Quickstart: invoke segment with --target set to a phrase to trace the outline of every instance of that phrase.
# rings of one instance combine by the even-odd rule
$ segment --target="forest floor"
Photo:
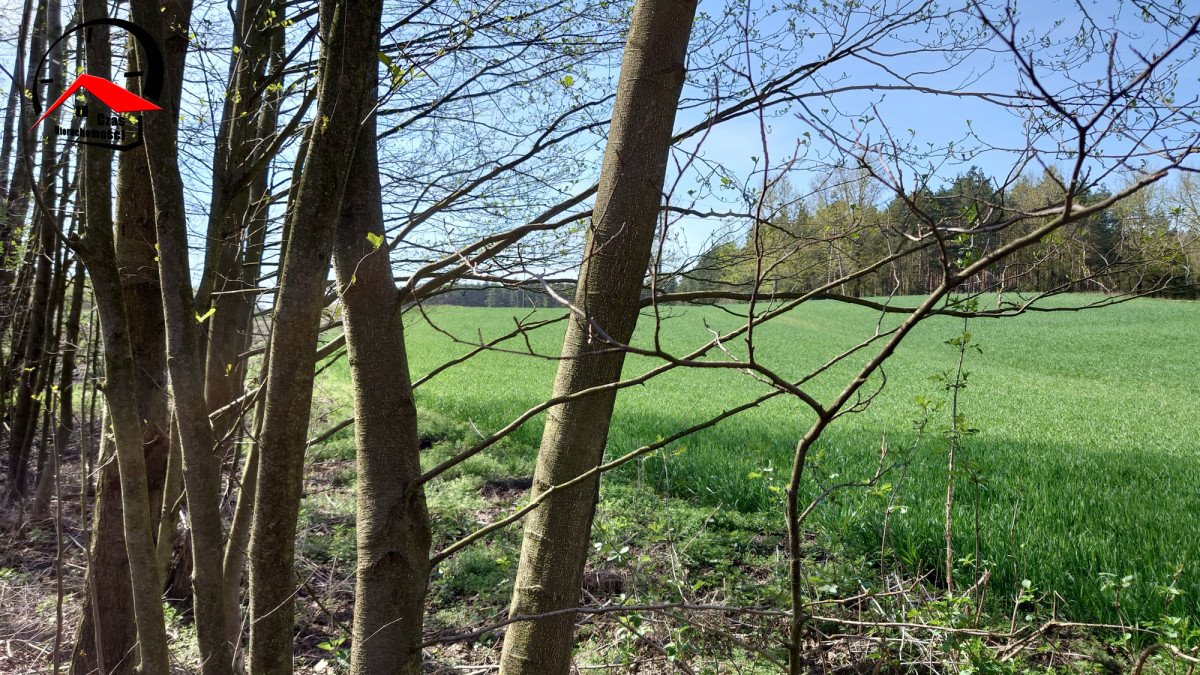
[[[668,605],[660,611],[581,616],[577,654],[580,672],[657,673],[779,673],[787,622],[778,616],[672,609],[670,605],[745,607],[768,610],[786,606],[784,542],[766,524],[725,509],[696,508],[681,500],[664,499],[642,486],[616,486],[605,491],[584,587],[586,605]],[[77,459],[63,464],[61,515],[54,500],[48,517],[16,527],[6,522],[0,548],[0,674],[53,673],[54,654],[69,659],[83,584],[86,530],[81,526]],[[307,479],[299,540],[296,662],[298,674],[347,672],[354,583],[353,512],[354,465],[351,459],[324,456],[315,452]],[[427,639],[448,641],[427,649],[427,674],[494,673],[503,629],[467,641],[455,638],[504,618],[519,542],[510,532],[450,559],[435,577],[428,603]],[[818,603],[812,611],[833,620],[870,618],[885,607],[892,616],[905,604],[910,622],[972,626],[961,605],[947,604],[934,586],[889,571],[885,577],[862,560],[834,557],[812,532],[805,540],[806,564]],[[974,672],[972,664],[997,663],[981,640],[910,632],[881,642],[872,630],[816,625],[805,652],[825,672],[872,672],[891,661],[934,672]],[[442,527],[456,523],[467,529],[492,522],[514,509],[530,486],[527,477],[462,475],[448,488],[435,490],[429,499]],[[1013,665],[1077,672],[1124,672],[1131,652],[1110,646],[1094,632],[1068,628],[1027,645],[1031,650]],[[198,655],[186,603],[166,602],[176,673],[194,673]],[[832,600],[871,587],[876,596],[841,605]],[[426,440],[433,447],[453,443],[449,436]],[[620,536],[636,529],[643,536]]]
[[[1018,646],[1016,659],[998,660],[1005,647],[1032,635],[1046,615],[1020,617],[1017,637],[1006,636],[1006,601],[994,601],[987,615],[972,614],[979,592],[949,602],[937,587],[892,565],[885,568],[838,548],[814,530],[803,543],[815,613],[831,621],[882,618],[947,627],[993,629],[994,638],[914,630],[874,629],[816,622],[805,652],[823,672],[876,672],[878,667],[929,672],[1126,672],[1137,649],[1105,632],[1064,626]],[[785,540],[766,519],[723,508],[697,507],[686,500],[663,497],[644,484],[615,482],[604,491],[585,583],[585,605],[645,605],[740,606],[770,611],[786,606]],[[19,527],[6,523],[0,542],[0,674],[51,673],[55,652],[68,659],[83,585],[86,530],[81,526],[77,459],[63,464],[61,516],[54,501],[48,518]],[[781,617],[667,608],[651,612],[601,614],[580,617],[577,657],[581,672],[656,673],[779,673],[787,624]],[[315,450],[307,478],[299,539],[296,659],[298,673],[338,673],[347,671],[354,582],[354,460]],[[435,576],[428,600],[427,639],[448,641],[426,650],[428,674],[494,673],[504,629],[464,641],[455,638],[504,618],[519,548],[516,532],[503,533],[448,560]],[[439,544],[504,516],[518,505],[529,486],[528,477],[491,474],[478,468],[430,492],[430,507],[438,516]],[[166,603],[178,674],[194,672],[198,655],[186,603]],[[431,452],[447,451],[467,441],[466,425],[450,424],[423,440]],[[1178,672],[1170,660],[1156,655],[1145,672]],[[874,594],[846,604],[835,600],[868,590]],[[60,596],[58,554],[62,543]]]
[[[31,521],[24,514],[21,522],[0,522],[0,673],[33,673],[50,672],[56,650],[64,659],[69,658],[74,628],[77,623],[86,562],[86,545],[79,498],[79,480],[80,464],[77,456],[62,463],[59,486],[63,500],[52,499],[49,511],[44,517]],[[17,509],[9,509],[4,512],[11,516]]]
[[[931,672],[1127,672],[1135,649],[1114,642],[1103,632],[1065,626],[1019,647],[1017,659],[1002,663],[996,655],[1020,638],[1006,637],[1004,602],[993,602],[991,614],[972,615],[974,593],[949,602],[935,586],[893,565],[884,568],[832,546],[815,530],[803,542],[815,613],[831,621],[889,617],[915,624],[995,630],[994,638],[914,630],[880,630],[816,622],[805,652],[824,672],[875,672],[878,667]],[[585,582],[585,605],[646,605],[739,606],[771,611],[786,606],[785,539],[767,519],[722,508],[698,507],[686,500],[660,496],[646,484],[614,482],[604,490]],[[0,550],[0,674],[51,673],[55,651],[68,659],[83,585],[85,530],[81,525],[77,459],[63,464],[61,516],[54,501],[48,518],[19,527],[6,523]],[[580,618],[577,657],[581,672],[656,673],[779,673],[787,624],[782,617],[667,608],[651,612],[599,614]],[[311,455],[299,536],[296,660],[299,673],[338,673],[347,671],[354,582],[354,460],[317,449]],[[450,559],[435,576],[428,602],[427,638],[449,640],[426,651],[428,674],[494,673],[503,629],[467,641],[454,638],[504,618],[519,545],[515,531],[503,533]],[[493,473],[480,466],[431,491],[430,507],[438,516],[439,544],[506,515],[519,504],[530,484],[527,477]],[[185,603],[167,602],[170,629],[178,673],[194,672],[198,653]],[[469,425],[440,422],[423,413],[426,428],[439,430],[423,439],[431,453],[448,452],[469,440]],[[1019,618],[1021,636],[1030,636],[1044,616]],[[1172,672],[1169,660],[1156,657],[1145,672]],[[875,593],[851,603],[835,601],[870,590]],[[58,542],[62,542],[62,587],[58,586]]]

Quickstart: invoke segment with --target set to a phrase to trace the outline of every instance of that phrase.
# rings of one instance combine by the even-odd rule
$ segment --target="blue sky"
[[[832,104],[847,114],[878,113],[892,133],[940,148],[963,139],[971,127],[988,142],[1019,148],[1024,146],[1023,120],[1012,109],[973,99],[920,93],[871,91],[839,94],[829,101],[818,98],[807,101],[813,114]],[[702,173],[712,191],[701,193],[696,208],[745,210],[736,190],[719,186],[720,175],[738,183],[758,184],[763,153],[757,118],[749,116],[721,125],[704,140],[703,157],[722,168],[710,175],[711,164],[697,165],[681,184],[683,190],[693,187]],[[1016,3],[1019,32],[1045,34],[1052,40],[1070,39],[1082,26],[1082,6],[1100,23],[1108,22],[1127,33],[1118,40],[1119,53],[1132,44],[1147,53],[1162,45],[1154,27],[1144,22],[1131,3],[1081,0],[1037,0]],[[931,72],[914,80],[935,88],[954,89],[959,86],[1011,94],[1019,84],[1009,53],[975,53],[945,74],[947,59],[964,55],[920,53],[888,59],[896,70],[905,73]],[[770,3],[754,2],[754,11],[767,16],[755,25],[771,46],[758,49],[754,58],[775,62],[770,67],[779,69],[823,55],[827,40],[813,27],[813,12],[770,11]],[[768,120],[770,153],[775,170],[807,132],[812,142],[807,159],[788,178],[801,192],[823,176],[828,167],[811,159],[830,150],[815,129],[798,116],[795,107],[788,111],[780,109]],[[814,92],[829,86],[898,84],[896,78],[865,62],[849,60],[825,68],[820,79],[804,85]],[[1004,177],[1015,163],[1013,152],[995,150],[945,164],[938,172],[945,180],[975,164],[992,176]],[[705,0],[700,7],[711,18],[697,22],[698,35],[717,28],[726,35],[722,46],[736,45],[738,13],[724,14],[725,0]],[[678,228],[681,246],[689,253],[698,253],[721,222],[685,217]],[[226,3],[197,2],[195,28],[218,44],[229,39],[221,32]],[[575,186],[588,186],[598,173],[603,139],[599,134],[581,148],[582,156],[595,170],[578,176]],[[190,114],[208,113],[211,126],[213,105],[221,92],[189,86]],[[891,35],[880,44],[885,49],[900,50],[908,41],[931,37],[922,27],[910,27]],[[11,35],[21,0],[0,0],[0,34]],[[586,76],[596,87],[611,87],[618,64],[615,57]],[[847,134],[856,127],[872,139],[884,132],[878,119],[864,124],[841,119],[836,127]],[[1102,59],[1078,62],[1071,74],[1095,78],[1104,71]],[[202,161],[188,164],[194,194],[203,195],[206,169]],[[189,68],[203,58],[219,73],[227,56],[219,48],[205,55],[189,55]],[[1180,99],[1199,93],[1195,68],[1178,82]],[[713,49],[703,45],[693,50],[691,67],[702,70]],[[699,110],[681,112],[676,124],[679,129],[700,120]],[[813,30],[816,36],[797,41],[786,23],[793,16],[800,31]],[[192,232],[203,232],[203,213],[193,213]],[[0,59],[11,66],[11,46],[0,47]],[[906,0],[875,0],[884,6],[910,5]],[[701,90],[691,85],[684,97],[702,96]],[[195,157],[202,160],[211,150],[198,146]],[[198,20],[210,18],[216,23],[206,31]],[[1047,77],[1050,87],[1063,85],[1061,78]]]
[[[1001,181],[1013,171],[1026,138],[1024,114],[1005,106],[976,99],[909,91],[839,93],[829,99],[812,99],[807,114],[821,115],[821,109],[835,107],[848,115],[836,124],[843,133],[861,132],[866,138],[879,139],[886,129],[923,147],[943,148],[950,143],[970,152],[936,167],[936,180],[947,180],[975,164]],[[1083,28],[1089,28],[1084,11],[1100,28],[1099,35],[1110,36],[1117,32],[1116,58],[1132,65],[1136,53],[1153,54],[1161,51],[1168,38],[1160,27],[1146,21],[1134,4],[1099,0],[1041,1],[1014,2],[1018,36],[1028,35],[1047,39],[1036,54],[1049,57],[1050,64],[1070,63],[1063,73],[1045,65],[1037,68],[1045,86],[1056,93],[1073,87],[1067,76],[1080,81],[1103,78],[1108,55],[1102,50],[1090,56],[1073,41]],[[937,89],[985,91],[1011,95],[1023,85],[1011,53],[1002,51],[945,54],[919,53],[893,58],[896,73],[929,73],[911,81]],[[705,141],[705,155],[720,161],[736,179],[762,181],[751,158],[763,156],[758,119],[746,118],[725,124]],[[796,114],[783,114],[769,119],[769,146],[774,157],[784,157],[791,153],[796,139],[808,132],[813,140],[809,156],[830,149],[819,140],[819,131]],[[827,66],[823,72],[825,86],[900,84],[899,80],[876,66],[854,59]],[[1200,95],[1200,67],[1182,69],[1175,91],[1178,102]],[[819,163],[802,162],[789,180],[801,191],[822,178],[826,168]],[[692,252],[713,229],[711,224],[692,219],[683,226]],[[918,28],[907,28],[882,43],[884,50],[900,50],[903,42],[928,36]],[[803,46],[800,61],[821,52],[823,42],[818,38]],[[1070,160],[1043,152],[1044,163],[1061,168]],[[783,19],[778,14],[760,26],[765,33],[778,28]],[[1103,147],[1111,152],[1132,146],[1119,138]],[[1057,138],[1069,149],[1073,149],[1073,137],[1064,133]],[[1046,150],[1056,149],[1052,139],[1042,138],[1037,145]],[[1113,188],[1124,176],[1111,176],[1103,182]],[[877,118],[866,122],[851,119],[861,113]],[[1030,165],[1023,173],[1040,173],[1041,165]],[[946,72],[949,58],[963,59]],[[989,14],[996,21],[1003,15],[994,8]],[[980,151],[981,144],[995,145],[999,148]],[[716,3],[702,3],[712,13]],[[1100,163],[1092,163],[1093,170],[1100,171]],[[806,25],[802,14],[797,23]]]

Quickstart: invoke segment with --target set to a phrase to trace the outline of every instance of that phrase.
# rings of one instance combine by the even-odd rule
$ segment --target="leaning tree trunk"
[[[357,570],[350,671],[356,675],[387,673],[420,675],[422,623],[430,568],[431,531],[424,492],[420,487],[408,492],[421,473],[416,411],[406,353],[399,293],[394,281],[387,246],[374,246],[369,237],[384,235],[374,115],[369,116],[360,136],[350,174],[356,178],[346,188],[334,253],[354,396],[357,461]],[[373,73],[368,86],[375,88]]]
[[[250,661],[252,673],[291,673],[293,645],[294,550],[312,393],[317,338],[332,247],[333,231],[340,209],[350,163],[361,126],[368,113],[368,93],[376,71],[382,0],[322,0],[319,13],[324,41],[320,59],[316,119],[320,121],[320,132],[313,135],[290,213],[288,243],[282,264],[268,362],[263,430],[260,437],[259,476],[250,542]]]
[[[190,275],[187,227],[177,142],[179,99],[162,100],[163,112],[144,115],[142,130],[154,199],[162,304],[166,330],[167,368],[183,458],[183,473],[191,531],[193,605],[201,660],[201,673],[213,675],[232,672],[232,649],[228,643],[222,589],[222,565],[224,536],[219,505],[221,484],[220,465],[204,398],[204,371]],[[166,11],[160,11],[159,3],[145,0],[131,3],[132,18],[160,40],[167,59],[183,59],[188,43],[187,32],[191,1],[171,3]],[[178,82],[171,82],[171,92],[180,89]],[[168,69],[168,78],[181,76]]]
[[[609,137],[574,304],[583,315],[572,312],[554,388],[555,397],[618,381],[625,354],[601,336],[627,344],[637,321],[640,294],[651,254],[675,115],[684,80],[686,51],[696,6],[695,0],[639,0],[635,6],[620,74]],[[583,572],[598,494],[599,475],[552,495],[527,517],[510,615],[533,615],[577,606],[580,600]],[[550,409],[535,471],[531,498],[597,467],[602,462],[616,391],[610,388]],[[504,640],[501,673],[541,675],[569,672],[575,615],[566,613],[554,617],[512,624]]]
[[[156,532],[170,446],[166,381],[165,346],[152,194],[149,189],[149,170],[144,152],[128,151],[120,154],[117,167],[115,242],[108,244],[114,251],[125,308],[126,328],[134,364],[135,392],[141,429],[141,443],[151,528]],[[115,462],[108,462],[115,452],[109,435],[102,438],[97,474],[89,563],[71,666],[73,675],[95,672],[104,661],[104,672],[130,672],[137,631],[132,622],[132,590],[124,534],[121,479]],[[109,28],[93,27],[87,55],[89,72],[102,77],[110,70]],[[108,16],[103,0],[86,0],[82,5],[86,20]],[[103,172],[104,191],[110,190],[109,172]],[[111,157],[102,165],[111,167]]]
[[[113,606],[123,612],[104,615],[98,630],[85,631],[72,659],[72,672],[83,672],[84,663],[99,663],[104,672],[132,672],[135,644],[141,672],[168,672],[169,660],[164,616],[160,599],[161,583],[155,561],[140,412],[137,399],[137,368],[134,362],[125,299],[114,247],[111,208],[111,151],[97,146],[86,146],[83,154],[85,223],[75,247],[92,280],[95,306],[100,321],[104,352],[104,374],[103,391],[112,432],[109,446],[116,459],[119,481],[100,488],[119,492],[121,528],[117,529],[125,544],[125,560],[92,558],[89,564],[88,592],[96,610]],[[89,69],[105,78],[109,62],[107,36],[91,39],[88,51]],[[107,634],[109,624],[128,624],[131,613],[136,627],[136,640],[87,644],[86,640]],[[103,2],[91,0],[83,7],[87,16],[102,16]],[[112,587],[104,583],[104,574],[118,581]],[[103,651],[103,659],[97,659],[96,651]],[[121,634],[123,638],[130,627],[124,626]],[[93,539],[102,535],[98,526]],[[97,526],[103,514],[97,512]]]

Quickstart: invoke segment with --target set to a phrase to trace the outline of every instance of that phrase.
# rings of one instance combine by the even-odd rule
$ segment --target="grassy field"
[[[956,553],[974,554],[977,503],[981,561],[993,568],[992,586],[999,612],[1022,580],[1029,580],[1042,612],[1052,605],[1075,620],[1152,620],[1163,614],[1170,585],[1181,591],[1165,614],[1200,616],[1200,362],[1194,349],[1200,304],[1144,300],[1086,312],[1037,313],[1004,320],[972,320],[968,329],[984,351],[966,355],[969,385],[961,394],[960,407],[978,433],[966,439],[958,457],[971,470],[959,478],[955,515]],[[636,483],[707,508],[751,514],[782,514],[778,487],[786,481],[794,445],[813,418],[800,404],[780,398],[689,438],[644,461],[635,462],[606,479],[616,490]],[[882,514],[891,502],[889,559],[915,574],[941,568],[947,452],[937,429],[950,421],[943,410],[911,454],[908,468],[888,476],[889,490],[847,492],[819,508],[811,524],[821,538],[863,566],[878,565]],[[886,388],[866,411],[838,419],[819,443],[813,475],[828,481],[867,477],[874,471],[883,437],[895,452],[913,443],[918,397],[945,398],[945,390],[930,377],[953,367],[958,353],[944,342],[962,332],[962,320],[936,318],[919,327],[888,364]],[[608,457],[619,456],[766,391],[763,384],[734,371],[677,370],[621,393],[608,445]],[[494,351],[439,375],[417,391],[423,409],[490,433],[549,395],[555,362]],[[759,329],[757,358],[795,378],[872,333],[879,314],[834,302],[815,302]],[[414,315],[408,337],[414,378],[470,348],[445,336],[446,331],[470,342],[506,334],[527,310],[438,307],[429,312],[439,331]],[[662,344],[679,355],[710,338],[708,328],[731,329],[739,320],[716,308],[672,308],[661,333]],[[543,420],[539,416],[466,471],[529,476]],[[838,366],[810,384],[809,391],[825,402],[842,387],[859,358]],[[531,344],[541,353],[557,353],[562,333],[561,322],[532,335]],[[337,398],[348,376],[343,362],[331,369],[324,392]],[[626,377],[642,372],[656,363],[640,357],[627,360]],[[759,520],[783,532],[782,515]],[[961,582],[970,580],[975,563],[963,562]],[[646,329],[635,338],[647,344],[652,337]],[[728,349],[739,354],[745,347],[736,341]]]

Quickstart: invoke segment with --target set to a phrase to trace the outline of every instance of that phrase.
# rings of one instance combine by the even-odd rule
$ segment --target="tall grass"
[[[1143,299],[1098,311],[1029,314],[1004,320],[973,320],[968,328],[984,352],[967,356],[969,383],[958,403],[979,433],[966,439],[959,454],[980,480],[960,479],[955,514],[956,552],[974,555],[977,502],[981,559],[993,567],[993,602],[1006,603],[1022,580],[1028,579],[1046,604],[1056,600],[1060,613],[1082,620],[1148,620],[1163,613],[1165,585],[1185,591],[1168,613],[1200,615],[1200,364],[1194,347],[1200,304]],[[744,511],[780,510],[779,489],[790,467],[794,445],[813,419],[800,403],[782,397],[678,443],[644,465],[658,489],[705,504]],[[849,492],[819,508],[813,523],[835,540],[877,562],[884,507],[892,502],[888,536],[896,555],[912,572],[938,569],[944,551],[942,512],[947,460],[942,444],[929,436],[915,448],[908,471],[887,477],[895,496],[877,490]],[[931,376],[952,367],[956,354],[944,341],[961,333],[961,321],[938,318],[921,325],[886,365],[886,387],[865,411],[835,421],[816,448],[814,476],[864,479],[874,471],[883,437],[893,449],[913,443],[917,397],[945,396]],[[767,391],[764,384],[731,370],[678,370],[620,393],[608,445],[609,457],[625,453]],[[549,395],[555,370],[554,361],[493,352],[444,373],[418,390],[419,405],[492,432]],[[814,302],[758,329],[757,358],[795,379],[874,332],[878,313],[833,302]],[[665,348],[681,354],[741,321],[718,308],[670,308],[660,336]],[[438,307],[429,314],[440,329],[472,342],[512,331],[515,310]],[[419,376],[467,349],[413,315],[408,328],[413,375]],[[544,419],[538,416],[494,452],[530,468]],[[820,400],[830,400],[865,354],[836,367],[806,386]],[[556,354],[563,334],[559,324],[531,335],[531,344],[542,353]],[[1119,598],[1101,582],[1103,573],[1134,579]],[[627,360],[626,377],[658,365],[652,359],[633,357]],[[649,345],[651,321],[645,319],[636,339]],[[735,354],[745,350],[736,340],[727,347]],[[942,412],[931,428],[950,422]],[[332,375],[345,377],[342,365]]]

